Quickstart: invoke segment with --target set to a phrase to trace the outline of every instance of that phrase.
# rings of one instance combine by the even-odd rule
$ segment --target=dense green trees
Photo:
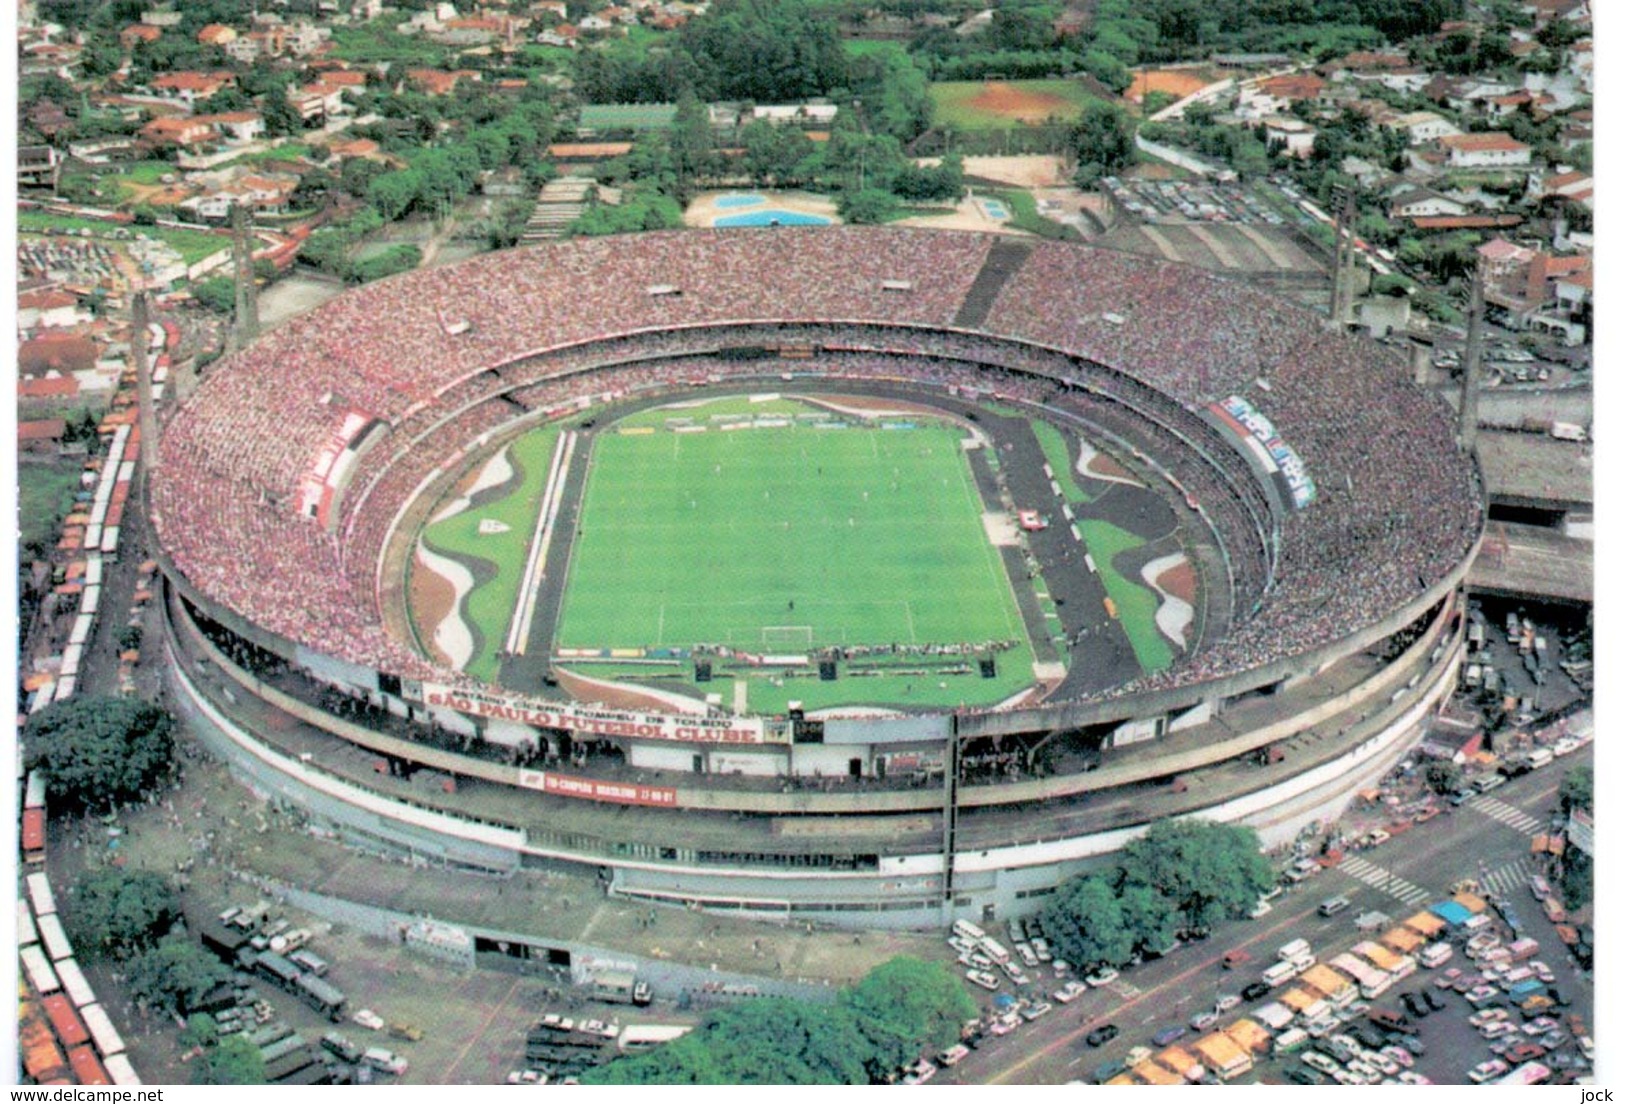
[[[217,1045],[206,1050],[202,1057],[193,1067],[193,1083],[201,1085],[267,1085],[265,1064],[259,1049],[240,1034],[227,1037]]]
[[[833,1006],[778,998],[761,998],[713,1012],[694,1031],[676,1041],[634,1057],[622,1058],[588,1073],[583,1080],[593,1084],[863,1084],[917,1057],[923,1049],[945,1047],[957,1039],[963,1022],[975,1015],[975,1007],[958,978],[940,965],[904,957],[884,963],[842,994]]]
[[[217,986],[231,978],[231,972],[211,953],[184,935],[171,933],[153,946],[128,959],[125,966],[130,992],[139,999],[160,1010],[180,1012],[193,1007]]]
[[[1124,112],[1116,106],[1100,101],[1091,101],[1070,131],[1069,144],[1075,162],[1074,179],[1079,187],[1088,188],[1099,178],[1119,171],[1133,162],[1135,149],[1132,126]]]
[[[171,716],[155,706],[133,698],[86,696],[52,704],[29,718],[23,730],[26,767],[43,769],[50,783],[53,808],[104,812],[121,803],[139,801],[169,773],[174,747]]]
[[[835,21],[808,0],[720,0],[704,16],[687,21],[678,33],[679,48],[693,60],[699,72],[698,94],[703,98],[778,103],[825,95],[849,83],[848,59],[839,39]]]
[[[1244,916],[1275,881],[1272,869],[1260,851],[1257,836],[1251,829],[1195,819],[1160,821],[1121,851],[1117,867],[1108,873],[1084,875],[1063,885],[1044,911],[1044,928],[1067,960],[1086,967],[1102,963],[1117,966],[1129,961],[1137,947],[1163,948],[1181,928],[1207,928],[1220,919]]]
[[[71,891],[71,904],[63,910],[63,920],[74,944],[86,957],[126,957],[152,946],[179,919],[180,911],[174,890],[166,879],[152,872],[105,868],[87,871],[74,882]]]
[[[1592,766],[1580,765],[1572,768],[1565,773],[1559,787],[1558,795],[1560,807],[1565,815],[1577,809],[1590,814],[1593,808],[1593,794],[1594,772]]]
[[[904,955],[882,964],[840,995],[839,1006],[852,1016],[857,1029],[870,1044],[864,1060],[872,1076],[879,1076],[918,1056],[925,1045],[937,1050],[956,1042],[964,1022],[976,1014],[976,1007],[958,978],[941,966]]]

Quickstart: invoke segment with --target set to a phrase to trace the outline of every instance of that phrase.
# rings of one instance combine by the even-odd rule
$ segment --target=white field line
[[[561,507],[563,488],[577,442],[577,434],[572,431],[560,435],[531,543],[530,552],[518,597],[518,606],[511,622],[506,648],[509,654],[523,655],[530,632],[540,591],[541,576],[554,528],[554,522]]]

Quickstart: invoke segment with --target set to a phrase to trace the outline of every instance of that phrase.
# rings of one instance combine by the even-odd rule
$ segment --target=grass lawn
[[[752,651],[800,653],[818,645],[1019,641],[1020,647],[999,655],[999,677],[843,676],[838,682],[750,680],[749,708],[778,710],[789,697],[816,706],[856,701],[927,705],[998,701],[1031,682],[1031,650],[1002,562],[981,527],[981,507],[956,430],[923,423],[911,430],[779,428],[681,434],[664,431],[601,434],[596,440],[555,643],[558,647],[629,648],[715,643]]]
[[[1141,546],[1144,542],[1141,538],[1108,522],[1096,519],[1077,522],[1085,543],[1097,567],[1108,595],[1116,606],[1120,620],[1142,669],[1149,672],[1170,666],[1173,658],[1172,648],[1157,628],[1154,618],[1158,600],[1156,594],[1137,580],[1126,577],[1117,569],[1114,560],[1119,553]]]
[[[1066,121],[1079,117],[1085,105],[1098,98],[1080,83],[1062,78],[1003,81],[949,81],[932,83],[928,89],[934,105],[934,119],[937,125],[962,130],[1008,129],[1024,122],[1041,122],[1051,116]]]
[[[18,498],[19,548],[26,548],[34,542],[49,548],[54,546],[58,529],[63,518],[70,512],[82,469],[80,461],[75,458],[49,463],[24,463],[18,465]]]
[[[1037,419],[1031,419],[1030,424],[1045,456],[1066,499],[1073,503],[1087,503],[1093,501],[1093,496],[1084,491],[1077,483],[1074,474],[1075,457],[1071,455],[1071,446],[1061,431],[1050,423]]]
[[[480,561],[496,569],[475,574],[491,576],[465,595],[463,614],[482,633],[481,646],[466,669],[477,678],[495,680],[497,673],[497,652],[503,647],[516,602],[518,590],[536,520],[536,511],[560,429],[552,426],[523,436],[511,444],[507,456],[520,477],[512,492],[499,500],[467,510],[426,527],[423,537],[432,550],[465,562]],[[482,534],[477,530],[483,519],[499,520],[509,527],[506,532]]]
[[[130,234],[163,240],[178,252],[185,264],[190,265],[230,247],[229,237],[200,230],[153,226],[142,226],[69,216],[35,210],[21,210],[18,214],[18,229],[22,232],[53,233],[77,232],[87,229],[93,236],[108,238],[114,229],[122,229]]]

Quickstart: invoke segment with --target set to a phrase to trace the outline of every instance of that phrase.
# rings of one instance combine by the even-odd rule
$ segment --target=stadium
[[[611,894],[652,902],[833,925],[916,927],[1035,911],[1054,888],[1165,816],[1196,815],[1253,825],[1270,846],[1331,815],[1398,761],[1454,685],[1463,637],[1462,582],[1483,531],[1483,486],[1442,402],[1411,385],[1403,358],[1242,283],[1118,252],[979,234],[838,227],[660,233],[529,247],[387,280],[343,295],[222,360],[165,422],[147,492],[164,576],[172,690],[203,738],[243,780],[361,846],[482,873],[555,868],[595,872]]]

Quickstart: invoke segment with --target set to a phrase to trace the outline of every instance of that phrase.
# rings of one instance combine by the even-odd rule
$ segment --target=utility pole
[[[138,392],[138,424],[140,436],[140,471],[142,480],[148,479],[155,468],[157,459],[157,425],[149,354],[149,312],[147,291],[143,288],[135,291],[132,306],[132,323],[131,356],[136,376]]]
[[[1344,273],[1344,255],[1345,241],[1344,208],[1339,205],[1334,208],[1336,212],[1334,220],[1334,252],[1330,298],[1328,309],[1328,328],[1335,330],[1339,327],[1342,298],[1342,284]]]
[[[1478,399],[1480,368],[1482,358],[1484,303],[1484,266],[1482,257],[1475,257],[1475,261],[1468,319],[1466,346],[1463,361],[1463,377],[1459,411],[1458,440],[1461,447],[1470,452],[1475,447],[1478,424]]]
[[[259,325],[257,306],[257,291],[252,266],[251,238],[247,207],[238,201],[232,205],[232,240],[235,289],[235,302],[233,324],[228,343],[228,351],[235,352],[247,346],[257,336]]]

